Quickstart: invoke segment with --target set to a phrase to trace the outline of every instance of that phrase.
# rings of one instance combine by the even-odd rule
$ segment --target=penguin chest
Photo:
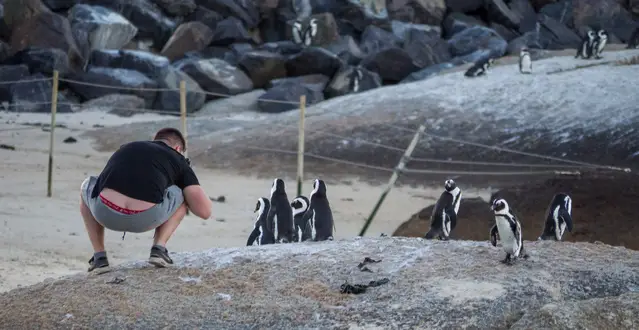
[[[495,219],[501,242],[503,248],[505,252],[511,254],[515,254],[519,249],[519,243],[514,232],[513,232],[509,221],[502,217],[496,217]]]

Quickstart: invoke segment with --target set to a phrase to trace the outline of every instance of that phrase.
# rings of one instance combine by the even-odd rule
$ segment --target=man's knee
[[[186,216],[187,211],[187,207],[185,203],[181,203],[171,217],[172,218],[177,218],[181,220],[182,219]]]

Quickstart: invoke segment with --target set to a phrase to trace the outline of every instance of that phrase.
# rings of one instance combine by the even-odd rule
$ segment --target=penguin
[[[639,27],[635,29],[629,40],[626,48],[629,49],[639,49]]]
[[[305,213],[309,207],[309,201],[307,197],[302,195],[295,197],[291,203],[291,205],[293,212],[293,216],[295,227],[295,234],[294,241],[298,242],[302,242],[303,233],[305,226],[303,218]]]
[[[492,58],[486,58],[478,61],[471,67],[465,72],[464,76],[469,77],[474,77],[481,76],[487,74],[488,70],[493,63],[494,63],[494,59]]]
[[[564,193],[558,193],[553,198],[548,208],[546,221],[545,222],[545,226],[542,234],[537,240],[549,240],[553,239],[560,242],[566,229],[567,231],[572,232],[573,225],[572,220],[572,200],[570,196]]]
[[[294,43],[299,44],[301,44],[303,40],[303,33],[304,35],[302,28],[303,27],[302,23],[298,20],[293,23],[292,28],[292,35]]]
[[[431,217],[431,225],[430,229],[424,236],[425,239],[432,239],[437,236],[441,240],[448,240],[451,232],[456,227],[458,210],[459,210],[462,194],[461,190],[452,179],[445,180],[444,190],[437,202],[433,210]]]
[[[264,197],[260,197],[257,201],[254,212],[256,215],[256,219],[253,230],[250,235],[247,241],[247,246],[256,245],[274,244],[275,238],[273,231],[274,224],[268,224],[268,214],[270,207],[270,203],[268,199]]]
[[[498,237],[502,242],[502,246],[506,254],[506,258],[501,262],[510,265],[520,256],[527,260],[528,256],[524,249],[522,235],[522,231],[520,223],[514,214],[510,209],[505,199],[495,199],[491,206],[491,210],[494,212],[496,224],[490,229],[490,240],[492,245],[496,247]]]
[[[333,240],[334,222],[330,205],[326,195],[326,186],[323,180],[319,179],[315,179],[313,186],[313,189],[309,196],[309,200],[310,202],[308,210],[304,213],[305,228],[302,240],[304,241],[309,240],[316,241]]]
[[[363,73],[361,69],[362,68],[356,67],[351,74],[350,79],[350,89],[352,93],[357,93],[360,89],[361,80],[363,79]]]
[[[531,74],[532,72],[532,59],[527,47],[522,47],[520,51],[519,60],[519,67],[520,73],[525,74]]]
[[[594,57],[596,59],[601,59],[601,53],[606,45],[608,40],[608,35],[606,31],[602,29],[597,32],[597,35],[593,44],[591,53]]]
[[[586,35],[582,40],[581,44],[577,51],[575,58],[579,58],[580,57],[584,59],[589,59],[592,55],[592,47],[595,41],[596,37],[595,32],[591,30],[589,30]]]
[[[304,33],[304,45],[306,46],[310,46],[315,38],[316,37],[318,28],[317,23],[317,19],[315,18],[311,18],[306,29]]]
[[[295,230],[294,226],[292,209],[285,190],[285,184],[283,180],[279,178],[275,178],[272,184],[270,199],[270,209],[268,215],[268,222],[274,224],[274,228],[273,232],[275,236],[276,243],[292,243]]]

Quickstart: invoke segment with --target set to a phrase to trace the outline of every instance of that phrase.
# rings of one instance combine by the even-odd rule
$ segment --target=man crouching
[[[90,176],[82,182],[80,210],[94,251],[88,271],[100,274],[110,271],[104,244],[104,228],[114,231],[140,233],[155,229],[155,235],[148,262],[157,267],[165,267],[173,263],[165,246],[187,212],[187,207],[194,214],[203,219],[210,219],[212,203],[200,185],[198,179],[184,155],[186,142],[179,130],[172,128],[163,128],[156,133],[153,141],[136,141],[122,145],[110,158],[98,177]]]

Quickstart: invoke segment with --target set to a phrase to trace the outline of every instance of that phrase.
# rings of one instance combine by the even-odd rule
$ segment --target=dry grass
[[[620,60],[615,62],[613,65],[620,66],[639,65],[639,55],[629,58]]]

